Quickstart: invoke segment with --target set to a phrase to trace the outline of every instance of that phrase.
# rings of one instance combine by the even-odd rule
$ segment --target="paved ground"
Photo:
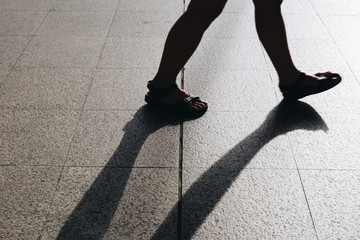
[[[146,82],[153,77],[158,65],[167,31],[187,6],[180,0],[0,0],[0,102],[1,110],[0,195],[0,239],[278,239],[360,239],[360,43],[360,2],[356,0],[284,0],[283,8],[291,51],[297,66],[303,71],[312,72],[331,70],[342,73],[343,83],[326,94],[309,97],[291,106],[280,104],[281,96],[277,88],[277,77],[257,38],[254,26],[253,7],[250,0],[230,0],[223,13],[209,29],[198,50],[186,66],[178,81],[183,82],[187,90],[208,100],[211,108],[201,119],[183,122],[144,107],[143,97],[146,90]]]

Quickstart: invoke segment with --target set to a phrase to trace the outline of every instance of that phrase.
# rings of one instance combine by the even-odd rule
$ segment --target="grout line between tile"
[[[182,195],[183,185],[182,187],[183,179],[183,143],[184,137],[183,139],[184,127],[184,122],[182,119],[180,122],[180,126],[179,147],[179,165],[178,170],[179,168],[178,179],[178,211],[177,232],[177,238],[178,240],[182,239]],[[181,71],[181,87],[183,90],[184,86],[184,67]]]
[[[298,174],[301,185],[304,195],[304,196],[307,206],[312,223],[314,231],[315,231],[316,239],[319,240],[319,238],[315,223],[313,217],[309,203],[305,190],[302,178],[301,177],[300,171],[297,163],[293,148],[290,138],[288,134],[286,134],[287,136],[290,147],[293,157],[294,162],[296,166],[296,170]]]
[[[323,20],[323,19],[314,6],[312,2],[312,1],[309,0],[310,3],[322,23],[326,30],[329,34],[331,38],[331,39],[337,48],[343,58],[346,63],[346,64],[350,70],[352,74],[355,78],[358,84],[360,85],[360,79],[358,79],[356,74],[354,72],[349,63],[347,59],[343,54],[340,48],[335,40],[335,39],[326,25]],[[335,15],[330,15],[333,16]]]

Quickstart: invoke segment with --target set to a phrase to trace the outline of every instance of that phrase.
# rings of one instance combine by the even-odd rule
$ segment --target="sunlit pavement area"
[[[276,73],[256,35],[252,0],[229,0],[222,14],[208,29],[198,49],[177,78],[186,90],[209,101],[209,110],[203,117],[193,120],[185,120],[148,108],[143,101],[147,83],[156,73],[167,33],[189,3],[180,0],[0,0],[0,105],[1,109],[0,180],[0,239],[205,239],[360,239],[360,0],[284,0],[282,7],[291,53],[298,69],[310,73],[329,71],[338,72],[344,77],[342,83],[326,93],[307,97],[296,103],[283,103]]]

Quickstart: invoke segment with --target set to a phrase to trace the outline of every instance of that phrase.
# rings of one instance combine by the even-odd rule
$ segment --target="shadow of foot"
[[[171,239],[170,231],[167,229],[174,229],[174,219],[179,209],[186,209],[186,214],[182,214],[181,225],[182,232],[178,234],[179,238],[187,240],[190,239],[212,211],[228,189],[259,150],[271,140],[280,135],[299,129],[314,131],[322,130],[325,131],[328,129],[325,123],[319,114],[309,105],[302,102],[296,101],[294,102],[282,102],[271,111],[263,123],[253,132],[235,146],[216,162],[197,179],[183,195],[182,200],[177,203],[172,209],[168,216],[152,237],[153,240],[167,239]]]

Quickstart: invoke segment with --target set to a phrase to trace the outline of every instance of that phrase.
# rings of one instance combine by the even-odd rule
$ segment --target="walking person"
[[[189,5],[187,10],[176,22],[168,34],[159,68],[157,73],[153,80],[148,82],[147,86],[149,90],[145,96],[145,101],[151,105],[162,108],[170,109],[185,115],[202,115],[207,109],[209,105],[198,97],[194,97],[176,85],[176,77],[197,48],[205,31],[210,25],[221,13],[227,1],[228,0],[192,0]],[[318,73],[314,75],[305,74],[296,68],[291,58],[288,46],[285,28],[281,12],[281,5],[284,0],[253,0],[255,8],[255,14],[256,28],[259,38],[271,60],[277,72],[279,79],[279,87],[285,100],[296,100],[309,95],[319,93],[327,90],[337,85],[341,80],[340,74],[330,72]]]

